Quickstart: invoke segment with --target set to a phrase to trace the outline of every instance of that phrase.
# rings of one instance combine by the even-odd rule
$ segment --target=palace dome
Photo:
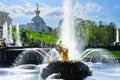
[[[41,18],[43,17],[37,16],[36,16],[32,18],[32,21],[35,23],[40,23],[44,24],[45,23],[43,19]]]

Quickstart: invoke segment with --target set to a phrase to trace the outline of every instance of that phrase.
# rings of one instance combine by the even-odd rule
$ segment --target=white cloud
[[[89,14],[95,13],[99,13],[102,9],[102,6],[98,5],[100,4],[94,3],[87,3],[84,5],[78,2],[77,1],[73,8],[73,10],[74,16],[82,18],[88,18]],[[41,7],[42,13],[41,11],[41,16],[47,18],[58,18],[62,17],[63,13],[63,11],[62,7],[51,7],[45,4],[42,4]],[[91,17],[98,18],[98,17],[96,14],[95,16],[91,16]]]
[[[35,14],[34,12],[36,8],[37,7],[30,2],[28,1],[24,3],[24,7],[23,5],[14,5],[10,6],[3,4],[5,3],[0,2],[0,9],[1,11],[5,11],[9,13],[10,13],[10,15],[12,18],[25,17],[31,18],[36,15]],[[82,18],[88,18],[89,14],[95,13],[99,13],[100,12],[102,8],[99,4],[93,3],[88,3],[84,4],[84,5],[78,2],[77,1],[73,8],[74,16]],[[41,4],[40,5],[40,9],[41,11],[40,16],[44,18],[59,18],[63,15],[63,11],[62,7],[53,7],[46,5],[48,4],[43,3]],[[95,16],[97,16],[96,14]]]
[[[103,7],[96,3],[86,3],[85,5],[78,2],[77,1],[74,7],[74,12],[76,13],[74,13],[76,17],[84,18],[88,18],[89,16],[89,14],[95,13],[99,13],[101,10],[102,8]],[[95,17],[97,16],[96,14]],[[94,17],[93,15],[92,17]]]
[[[93,3],[86,3],[85,5],[85,9],[87,13],[100,12],[102,8],[99,4]]]
[[[14,18],[21,17],[25,17],[23,16],[29,17],[35,13],[33,11],[35,10],[34,6],[33,8],[31,4],[26,4],[25,6],[19,5],[17,5],[9,6],[1,2],[0,3],[0,11],[4,11],[10,13],[10,17]]]
[[[24,15],[25,11],[23,7],[19,5],[14,5],[16,6],[9,7],[7,11],[10,12],[10,16],[14,17],[12,18],[16,17],[20,17]]]
[[[3,4],[5,3],[0,2],[0,11],[4,11],[10,13],[10,15],[12,18],[25,17],[31,18],[36,15],[35,14],[34,12],[36,8],[36,6],[31,4],[30,2],[25,3],[25,5],[24,6],[20,5],[16,5],[10,6]],[[43,3],[43,4],[40,5],[40,11],[41,11],[40,15],[45,18],[57,18],[61,16],[62,14],[62,9],[59,7],[51,7]]]
[[[45,9],[43,10],[45,11],[41,12],[41,16],[45,17],[46,18],[60,18],[61,17],[63,13],[61,8],[58,7],[54,8]]]
[[[41,14],[40,15],[45,18],[57,18],[61,17],[62,13],[63,15],[62,8],[60,7],[51,7],[43,3],[40,5]]]
[[[86,18],[87,16],[85,9],[85,7],[81,4],[78,2],[77,2],[74,7],[73,9],[74,11],[74,16],[82,18]]]
[[[5,11],[5,9],[7,6],[8,5],[4,5],[1,1],[0,3],[0,11]]]

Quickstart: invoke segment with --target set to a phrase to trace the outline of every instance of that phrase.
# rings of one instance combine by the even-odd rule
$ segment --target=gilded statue
[[[5,44],[6,38],[3,38],[3,40],[1,44],[1,48],[5,48],[6,46],[6,42]]]
[[[60,41],[58,45],[59,49],[59,54],[62,61],[68,61],[69,60],[68,55],[68,49],[64,47],[64,44],[63,46],[62,41]]]

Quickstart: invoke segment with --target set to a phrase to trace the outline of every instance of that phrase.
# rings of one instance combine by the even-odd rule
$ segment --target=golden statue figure
[[[69,60],[68,55],[68,49],[66,48],[62,45],[62,41],[60,41],[58,45],[59,49],[59,53],[62,60],[63,61],[68,61]]]
[[[3,38],[3,40],[1,44],[1,48],[5,48],[6,47],[6,43],[5,42],[6,38]]]

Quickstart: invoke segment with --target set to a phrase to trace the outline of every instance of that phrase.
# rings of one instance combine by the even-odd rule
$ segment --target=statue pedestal
[[[5,62],[6,60],[6,48],[2,47],[0,47],[0,55],[1,59],[0,57],[0,62]]]
[[[61,75],[55,77],[55,79],[59,79],[72,80],[82,80],[86,77],[92,74],[92,73],[89,69],[87,65],[79,61],[72,61],[64,62],[60,61],[56,61],[54,62],[50,62],[47,67],[43,70],[42,75],[43,78],[45,79],[50,75],[54,73],[57,73]]]

